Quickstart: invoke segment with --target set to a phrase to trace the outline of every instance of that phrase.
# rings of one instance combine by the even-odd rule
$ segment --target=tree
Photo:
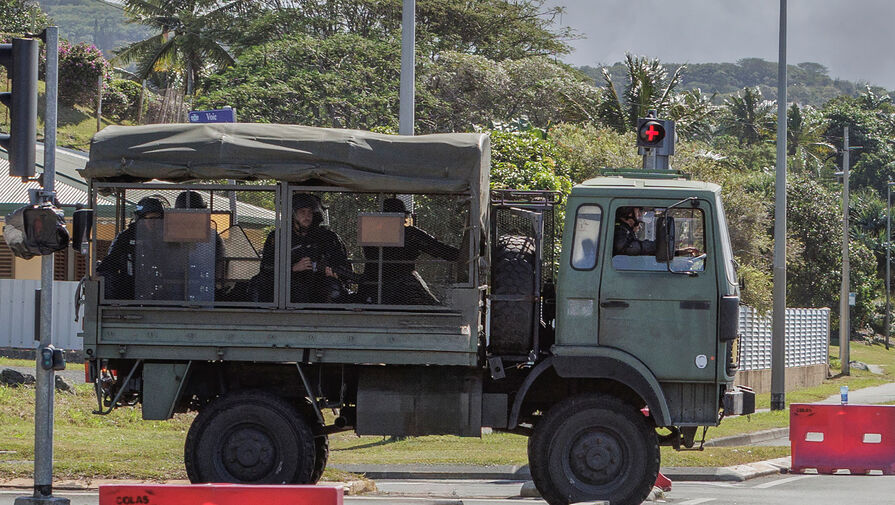
[[[207,77],[195,103],[197,107],[213,108],[228,105],[237,107],[242,121],[303,124],[317,126],[370,129],[376,126],[396,126],[397,121],[400,45],[393,41],[380,41],[342,33],[321,40],[299,33],[282,40],[246,50],[234,65],[220,74]]]
[[[774,112],[775,102],[763,100],[760,89],[756,88],[746,88],[740,93],[725,100],[723,110],[723,114],[720,127],[722,132],[738,138],[741,145],[752,145],[769,138],[772,134],[776,120]]]
[[[563,195],[567,195],[571,190],[572,184],[568,174],[557,162],[558,155],[555,144],[549,139],[544,131],[536,128],[527,128],[521,130],[491,131],[492,162],[491,167],[491,187],[530,190],[538,189],[559,191]]]
[[[664,117],[676,121],[675,130],[682,138],[690,140],[700,140],[707,141],[711,139],[715,128],[715,120],[719,109],[712,103],[716,95],[707,96],[699,88],[674,95]]]
[[[417,47],[420,54],[432,60],[440,53],[448,51],[477,55],[496,61],[534,56],[567,54],[570,49],[566,41],[576,36],[569,28],[555,28],[553,21],[564,9],[560,7],[547,7],[544,0],[419,0],[416,5]],[[251,17],[238,20],[228,31],[228,41],[239,51],[251,46],[275,41],[296,33],[302,33],[315,38],[327,38],[339,34],[351,34],[370,39],[399,40],[402,14],[402,0],[266,0],[269,9],[256,10]]]
[[[837,146],[842,145],[844,127],[849,127],[850,146],[862,146],[850,153],[850,160],[853,170],[853,181],[856,187],[872,186],[881,195],[885,194],[887,181],[895,179],[895,145],[892,141],[892,132],[895,128],[895,114],[888,112],[889,107],[885,100],[881,100],[869,90],[859,98],[841,97],[831,101],[823,108],[823,114],[829,125],[824,138],[828,142]],[[841,166],[841,152],[836,163]]]
[[[684,66],[680,66],[669,76],[664,66],[656,59],[650,60],[645,57],[635,57],[628,52],[625,63],[629,81],[623,95],[619,95],[616,84],[608,70],[603,67],[602,72],[606,88],[606,94],[600,109],[601,120],[607,125],[621,132],[634,130],[637,118],[644,117],[650,109],[656,109],[660,115],[670,106],[672,99],[672,92],[679,83]]]
[[[42,11],[39,5],[36,1],[26,0],[0,0],[0,39],[4,39],[16,37],[20,37],[26,32],[37,32],[49,25],[49,19],[46,13]]]
[[[497,122],[506,122],[523,118],[536,127],[545,128],[560,122],[579,122],[593,119],[596,115],[601,91],[590,84],[587,78],[567,66],[554,63],[543,57],[530,57],[499,62],[484,57],[453,52],[440,53],[433,62],[425,64],[420,74],[421,101],[417,115],[422,131],[436,132],[467,131]]]
[[[812,107],[808,106],[801,107],[794,102],[787,111],[787,153],[794,161],[791,166],[796,170],[805,170],[810,168],[808,163],[813,164],[818,177],[822,167],[831,154],[836,152],[836,147],[823,139],[827,124],[822,114]]]
[[[221,42],[215,27],[224,24],[230,15],[250,7],[249,0],[235,0],[223,2],[218,0],[125,0],[125,11],[131,21],[151,27],[158,33],[144,40],[129,44],[117,52],[117,59],[124,63],[137,62],[137,74],[140,79],[146,79],[154,70],[182,74],[186,81],[187,94],[191,95],[203,71],[210,67],[219,67],[233,64],[233,58]]]

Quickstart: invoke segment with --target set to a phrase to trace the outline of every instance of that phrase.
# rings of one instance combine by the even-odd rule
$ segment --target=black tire
[[[582,501],[609,500],[612,505],[640,505],[652,490],[659,471],[660,455],[657,436],[644,415],[634,407],[608,395],[588,394],[566,399],[553,406],[536,425],[528,447],[530,469],[535,485],[545,500],[552,505],[564,505]]]
[[[204,408],[191,425],[185,444],[185,466],[191,483],[293,484],[312,484],[316,456],[315,439],[311,428],[303,416],[288,402],[272,394],[256,391],[244,391],[230,394],[217,399]]]
[[[320,479],[325,469],[328,460],[329,450],[329,443],[327,434],[323,434],[321,429],[321,433],[315,436],[314,442],[315,446],[315,460],[314,467],[311,478],[311,483],[317,483]]]
[[[535,243],[531,237],[507,235],[498,238],[492,253],[492,267],[491,290],[492,295],[503,295],[533,297],[535,293],[536,273]],[[533,299],[529,301],[505,301],[491,300],[491,316],[490,347],[493,354],[527,355],[533,344],[533,325],[536,312],[536,304]]]

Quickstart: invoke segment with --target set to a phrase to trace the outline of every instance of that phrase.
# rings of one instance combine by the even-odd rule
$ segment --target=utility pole
[[[399,135],[414,135],[415,110],[415,0],[403,0],[402,25],[402,46],[399,100]]]
[[[891,320],[890,322],[891,307],[890,303],[891,275],[890,269],[891,263],[891,239],[892,235],[891,228],[891,208],[892,204],[891,197],[891,190],[893,183],[892,181],[887,181],[887,210],[886,257],[886,276],[885,280],[886,292],[885,336],[885,348],[889,351],[890,329]]]
[[[71,502],[67,498],[53,497],[53,439],[55,384],[55,372],[52,367],[40,366],[42,351],[49,348],[52,342],[52,316],[53,298],[54,254],[41,256],[40,327],[39,334],[40,340],[37,355],[35,401],[35,431],[33,496],[15,498],[15,505],[26,505],[49,504],[67,505]],[[55,194],[55,167],[58,89],[58,27],[52,26],[45,30],[46,66],[46,90],[43,188],[40,192],[40,201],[53,203]]]
[[[787,118],[786,114],[787,92],[786,44],[786,22],[787,0],[780,0],[779,56],[778,67],[777,124],[777,144],[776,165],[773,280],[772,346],[771,410],[785,410],[785,331],[786,293],[786,237],[787,223],[786,202],[787,198],[786,191]]]
[[[850,358],[849,339],[850,335],[849,298],[849,275],[850,277],[848,228],[849,218],[849,128],[845,126],[843,132],[843,169],[842,173],[843,181],[843,202],[842,206],[843,212],[842,251],[842,277],[840,297],[840,351],[841,371],[842,375],[850,375],[850,367],[849,362]]]

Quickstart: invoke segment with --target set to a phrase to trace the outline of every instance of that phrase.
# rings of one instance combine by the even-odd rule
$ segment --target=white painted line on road
[[[813,477],[817,477],[814,475],[801,475],[767,482],[753,486],[754,489],[764,489],[773,487],[779,485],[803,479]]]
[[[694,499],[686,501],[680,503],[680,505],[697,505],[709,502],[715,501],[717,499],[713,498],[697,498],[699,499]]]

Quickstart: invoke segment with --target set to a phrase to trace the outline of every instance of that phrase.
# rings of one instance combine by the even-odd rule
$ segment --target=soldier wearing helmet
[[[324,217],[324,209],[318,197],[304,193],[295,193],[292,198],[291,255],[290,259],[291,287],[290,303],[326,303],[335,301],[344,295],[346,291],[345,277],[351,273],[345,245],[335,232],[323,225]],[[275,240],[276,230],[269,234],[263,249],[261,267],[261,284],[258,288],[261,295],[259,299],[272,299]]]
[[[381,278],[382,294],[380,303],[406,305],[437,305],[441,303],[431,291],[416,269],[415,261],[422,254],[449,261],[457,261],[460,249],[444,243],[411,223],[410,215],[403,201],[397,198],[388,198],[383,201],[382,210],[389,213],[401,213],[405,214],[404,247],[363,247],[366,264],[361,283],[361,300],[365,303],[377,303],[377,286],[379,254],[381,248],[383,265]]]
[[[164,207],[159,199],[152,197],[145,197],[138,202],[134,212],[134,220],[111,243],[106,256],[97,265],[96,274],[104,278],[105,294],[106,299],[117,299],[130,300],[134,299],[134,273],[136,242],[136,227],[138,221],[160,219],[164,216]]]

